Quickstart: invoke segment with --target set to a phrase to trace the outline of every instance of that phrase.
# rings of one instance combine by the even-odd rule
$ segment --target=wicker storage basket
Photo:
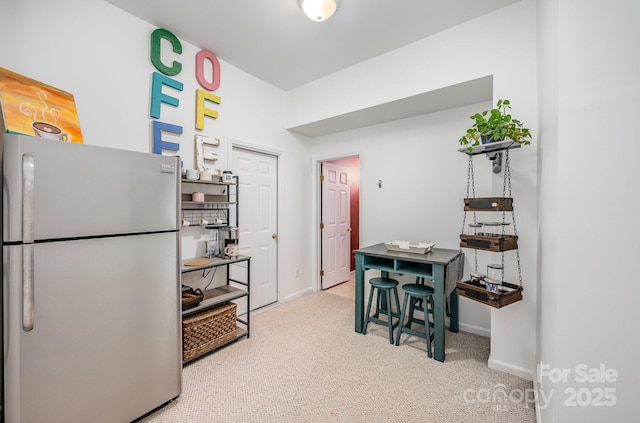
[[[211,350],[235,338],[236,334],[236,309],[237,307],[235,303],[227,303],[183,319],[183,361],[187,361]]]

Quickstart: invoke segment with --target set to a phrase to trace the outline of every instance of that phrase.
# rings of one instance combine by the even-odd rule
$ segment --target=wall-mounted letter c
[[[166,39],[171,43],[173,52],[178,54],[182,54],[182,46],[178,38],[171,32],[165,29],[158,28],[151,33],[151,61],[157,70],[168,76],[174,76],[180,73],[183,65],[179,62],[173,61],[171,67],[164,65],[161,60],[161,40]]]

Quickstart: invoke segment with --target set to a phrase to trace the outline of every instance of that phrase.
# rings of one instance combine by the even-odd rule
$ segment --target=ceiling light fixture
[[[300,7],[307,16],[312,20],[316,22],[320,22],[324,21],[328,19],[333,15],[336,10],[336,0],[299,0]]]

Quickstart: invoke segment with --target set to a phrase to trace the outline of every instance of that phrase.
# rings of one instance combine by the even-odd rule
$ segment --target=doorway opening
[[[355,268],[355,258],[352,251],[359,248],[360,216],[360,156],[351,156],[320,161],[319,202],[319,246],[320,288],[324,290],[349,281]]]

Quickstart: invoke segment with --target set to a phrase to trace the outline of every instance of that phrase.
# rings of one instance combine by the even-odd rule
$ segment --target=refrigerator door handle
[[[33,330],[34,326],[34,277],[33,254],[33,244],[32,244],[22,246],[23,274],[23,285],[22,289],[23,293],[23,302],[22,306],[23,314],[23,330],[26,332]]]
[[[22,253],[22,263],[23,267],[22,278],[23,312],[23,331],[31,331],[34,326],[34,267],[33,258],[34,224],[33,220],[34,212],[34,160],[32,154],[24,154],[22,158],[22,236],[23,240]]]
[[[33,222],[34,206],[34,160],[32,154],[24,154],[22,158],[22,239],[24,244],[30,244],[34,242],[34,226]]]

